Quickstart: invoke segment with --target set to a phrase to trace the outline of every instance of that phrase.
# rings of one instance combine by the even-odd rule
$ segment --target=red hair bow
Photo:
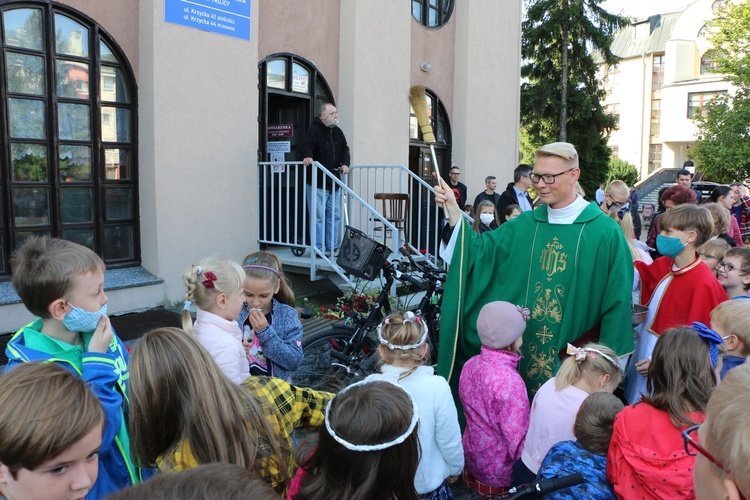
[[[203,273],[203,274],[206,279],[202,282],[202,283],[204,287],[213,289],[215,287],[214,283],[217,279],[216,275],[212,272],[207,272]]]

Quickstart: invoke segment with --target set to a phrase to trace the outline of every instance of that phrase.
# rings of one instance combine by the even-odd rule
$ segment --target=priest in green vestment
[[[505,223],[496,230],[479,235],[464,221],[453,196],[446,196],[445,186],[436,188],[438,204],[442,202],[451,227],[459,223],[448,246],[453,248],[452,254],[444,256],[450,263],[442,308],[437,372],[449,381],[457,401],[458,380],[464,363],[479,352],[481,344],[476,331],[478,313],[487,302],[502,300],[530,309],[531,315],[523,336],[521,372],[531,396],[545,381],[554,376],[560,364],[559,351],[565,351],[567,343],[581,344],[596,340],[613,349],[621,357],[633,351],[633,330],[631,322],[631,294],[634,272],[632,258],[620,227],[595,204],[587,202],[577,194],[576,184],[580,174],[577,151],[570,143],[552,143],[537,150],[534,168],[530,177],[544,205]]]

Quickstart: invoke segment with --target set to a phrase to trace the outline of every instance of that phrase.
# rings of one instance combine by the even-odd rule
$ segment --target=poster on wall
[[[176,24],[245,40],[250,40],[251,0],[165,0],[165,21]]]

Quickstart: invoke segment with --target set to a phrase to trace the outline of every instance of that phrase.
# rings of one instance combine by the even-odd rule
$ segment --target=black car
[[[698,181],[692,183],[691,187],[695,190],[699,191],[703,197],[703,201],[706,202],[711,195],[714,189],[718,186],[724,185],[719,183],[704,181]]]

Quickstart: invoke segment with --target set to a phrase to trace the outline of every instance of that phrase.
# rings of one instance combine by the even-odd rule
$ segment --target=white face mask
[[[486,214],[480,214],[480,221],[484,224],[489,226],[494,220],[494,214],[488,214],[484,213]]]

